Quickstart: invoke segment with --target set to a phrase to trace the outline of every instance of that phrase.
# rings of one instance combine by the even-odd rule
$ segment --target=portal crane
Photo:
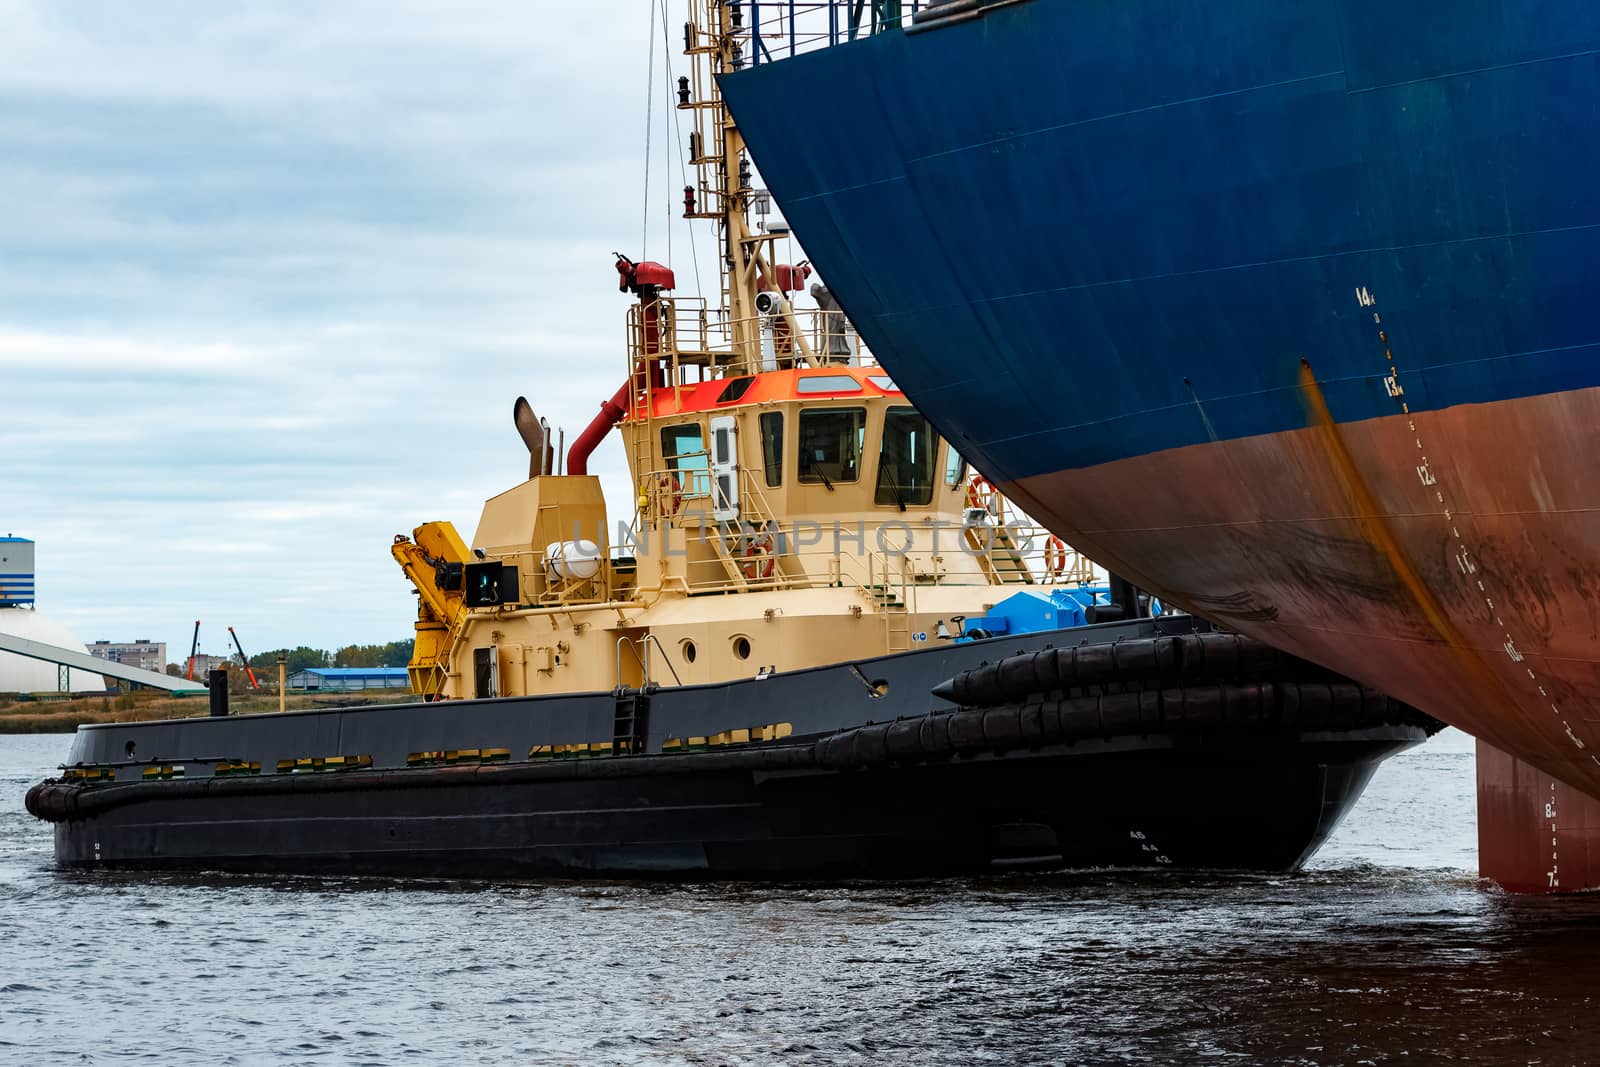
[[[193,637],[190,655],[187,662],[186,677],[189,680],[194,680],[194,669],[198,646],[198,637],[200,626],[200,620],[195,621]]]

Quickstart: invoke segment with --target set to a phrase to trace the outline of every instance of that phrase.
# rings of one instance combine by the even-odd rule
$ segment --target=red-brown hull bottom
[[[1480,873],[1513,893],[1546,893],[1600,889],[1600,801],[1507,754],[1479,741],[1477,745],[1477,801]]]
[[[1520,889],[1547,878],[1549,833],[1543,858],[1520,839],[1530,796],[1532,769],[1574,787],[1560,809],[1580,814],[1600,796],[1600,454],[1600,389],[1546,395],[1338,425],[1327,419],[1316,385],[1306,382],[1307,429],[1207,444],[1019,480],[1005,487],[1014,499],[1082,551],[1174,604],[1368,683],[1465,730],[1528,766],[1510,769],[1486,760],[1488,808],[1483,868]]]

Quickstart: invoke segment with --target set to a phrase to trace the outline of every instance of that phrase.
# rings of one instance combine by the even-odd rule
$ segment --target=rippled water
[[[1600,898],[1514,899],[1481,888],[1475,880],[1471,742],[1454,732],[1390,761],[1309,872],[1287,878],[1085,873],[872,886],[401,883],[369,880],[209,878],[63,874],[52,870],[49,830],[22,812],[22,793],[65,754],[66,737],[0,738],[0,1063],[311,1064],[1198,1063],[1581,1063],[1600,1059]]]

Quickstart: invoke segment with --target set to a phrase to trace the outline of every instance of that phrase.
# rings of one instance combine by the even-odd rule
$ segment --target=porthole
[[[682,649],[682,653],[686,662],[691,663],[695,662],[697,654],[696,646],[692,640],[684,640],[681,645]]]
[[[745,660],[749,658],[751,653],[751,645],[749,639],[741,635],[733,638],[732,643],[732,649],[735,656],[741,660]]]

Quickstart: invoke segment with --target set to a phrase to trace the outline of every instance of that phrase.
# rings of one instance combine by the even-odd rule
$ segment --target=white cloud
[[[415,603],[387,550],[392,536],[428,519],[451,518],[470,537],[482,500],[522,478],[527,460],[509,415],[519,393],[573,438],[622,379],[624,298],[616,292],[609,252],[639,253],[648,3],[381,3],[238,5],[0,0],[0,137],[7,145],[0,178],[0,486],[0,528],[38,539],[40,606],[91,640],[154,636],[176,658],[198,616],[205,650],[221,652],[231,624],[251,649],[388,640],[408,635]],[[676,151],[656,127],[650,254],[664,259],[666,207],[679,185]],[[621,449],[612,440],[594,458],[617,512],[632,506]],[[680,279],[691,274],[682,221],[674,237]],[[655,102],[664,103],[666,73],[657,54]],[[711,235],[702,233],[701,262],[715,263]]]

